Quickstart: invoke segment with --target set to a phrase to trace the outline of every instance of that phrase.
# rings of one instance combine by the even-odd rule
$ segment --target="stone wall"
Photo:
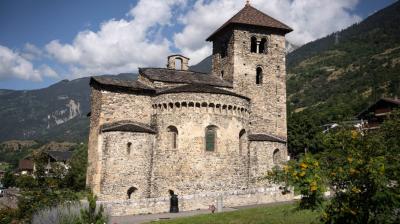
[[[285,37],[282,35],[268,32],[261,29],[255,29],[245,28],[247,29],[235,30],[234,34],[235,43],[234,48],[234,91],[251,98],[252,103],[251,108],[252,114],[250,118],[252,133],[265,133],[274,134],[286,139],[287,134],[286,125],[286,83],[285,60]],[[254,53],[250,52],[250,40],[253,35],[259,40],[262,38],[267,38],[267,44],[266,53]],[[259,85],[256,84],[256,71],[257,67],[261,67],[263,71],[262,83]]]
[[[167,196],[169,188],[180,195],[192,194],[202,192],[209,192],[247,188],[248,155],[247,148],[240,152],[239,147],[239,134],[241,130],[247,130],[248,100],[232,96],[201,93],[162,94],[154,99],[154,105],[166,105],[156,108],[155,117],[158,132],[157,139],[157,145],[154,155],[153,182],[152,197],[158,197]],[[205,129],[211,125],[217,126],[216,150],[212,152],[205,150]],[[168,129],[172,125],[178,130],[177,147],[172,149],[171,139],[168,134]],[[212,102],[214,106],[221,105],[221,110],[209,106]],[[243,113],[238,112],[237,108],[243,108]],[[175,102],[180,102],[179,108]],[[181,105],[186,102],[186,106]],[[222,109],[223,105],[227,106]]]
[[[266,180],[261,181],[273,167],[282,164],[282,162],[287,161],[287,148],[286,144],[277,142],[257,141],[251,141],[249,145],[250,159],[250,185],[255,186],[262,186],[267,183]],[[274,152],[278,153],[276,158],[279,158],[274,161]]]
[[[208,209],[210,205],[217,205],[217,200],[222,198],[224,208],[225,207],[231,207],[248,205],[263,204],[275,202],[292,200],[294,194],[289,194],[283,195],[277,186],[267,186],[265,187],[255,188],[244,190],[235,190],[215,192],[204,192],[196,194],[186,195],[178,195],[179,201],[179,207],[180,211],[187,211],[201,209]],[[169,212],[170,205],[170,201],[169,197],[161,197],[157,198],[135,199],[125,200],[103,201],[99,201],[109,213],[115,216],[133,215],[155,213],[164,213]]]
[[[102,149],[103,153],[102,166],[103,168],[101,178],[101,191],[98,195],[100,200],[121,200],[128,199],[127,192],[130,187],[134,187],[138,189],[131,196],[132,199],[146,198],[150,196],[150,182],[152,162],[152,155],[155,137],[155,135],[146,133],[118,132],[107,132],[102,134]]]
[[[287,134],[286,125],[286,85],[285,50],[285,35],[258,28],[240,27],[231,32],[227,32],[217,37],[213,44],[213,73],[218,74],[224,70],[224,80],[233,81],[234,91],[250,98],[252,103],[251,108],[252,114],[250,118],[252,133],[265,133],[274,134],[286,139]],[[251,37],[255,36],[259,42],[263,38],[267,39],[266,49],[265,53],[253,53],[250,48],[251,44]],[[256,70],[259,66],[263,71],[263,79],[260,85],[256,85]],[[221,49],[226,48],[228,53],[226,57],[221,57]]]

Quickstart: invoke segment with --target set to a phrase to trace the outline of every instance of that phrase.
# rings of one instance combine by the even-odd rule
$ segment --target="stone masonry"
[[[257,204],[292,199],[292,194],[282,195],[277,186],[266,182],[263,178],[269,170],[287,160],[286,133],[286,100],[285,35],[292,29],[247,4],[244,8],[210,36],[207,40],[213,42],[213,68],[211,74],[207,74],[190,71],[188,65],[189,59],[181,55],[172,55],[168,57],[167,68],[140,68],[138,80],[131,81],[102,77],[92,77],[90,82],[91,88],[91,109],[88,160],[87,184],[112,215],[159,213],[169,211],[169,190],[173,190],[179,197],[181,210],[207,209],[209,205],[215,204],[217,198],[223,198],[225,206],[235,206]]]

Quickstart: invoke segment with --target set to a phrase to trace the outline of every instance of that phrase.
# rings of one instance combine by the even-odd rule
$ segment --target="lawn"
[[[230,212],[211,214],[201,215],[184,218],[180,218],[172,220],[166,221],[161,221],[153,222],[151,223],[170,224],[188,224],[186,223],[195,224],[296,224],[321,223],[318,221],[319,213],[308,210],[296,210],[296,205],[292,204],[286,204],[284,205],[268,206],[246,209]]]

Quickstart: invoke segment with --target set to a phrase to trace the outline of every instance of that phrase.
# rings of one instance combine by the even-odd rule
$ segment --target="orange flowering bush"
[[[323,194],[326,189],[326,185],[323,176],[324,176],[321,169],[320,164],[311,154],[306,154],[297,161],[293,160],[288,162],[288,163],[282,167],[284,168],[276,167],[271,171],[268,174],[267,178],[271,181],[275,183],[284,183],[284,192],[288,192],[288,186],[292,186],[301,193],[302,197],[300,204],[300,208],[311,209],[315,209],[319,208],[323,200]]]

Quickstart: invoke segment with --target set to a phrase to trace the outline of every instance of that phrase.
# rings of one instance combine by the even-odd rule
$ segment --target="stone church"
[[[286,139],[287,138],[285,48],[285,35],[293,29],[247,4],[240,11],[207,38],[213,44],[212,61],[212,72],[208,74],[190,71],[188,64],[189,58],[181,55],[172,55],[168,57],[167,68],[140,68],[137,80],[131,81],[102,77],[92,77],[90,82],[91,90],[91,109],[88,160],[87,184],[111,213],[115,215],[142,214],[168,212],[170,204],[170,189],[178,196],[180,211],[206,209],[211,205],[215,205],[217,200],[222,200],[225,206],[236,206],[265,203],[291,199],[291,194],[283,195],[276,185],[271,184],[262,179],[271,168],[288,159]]]

